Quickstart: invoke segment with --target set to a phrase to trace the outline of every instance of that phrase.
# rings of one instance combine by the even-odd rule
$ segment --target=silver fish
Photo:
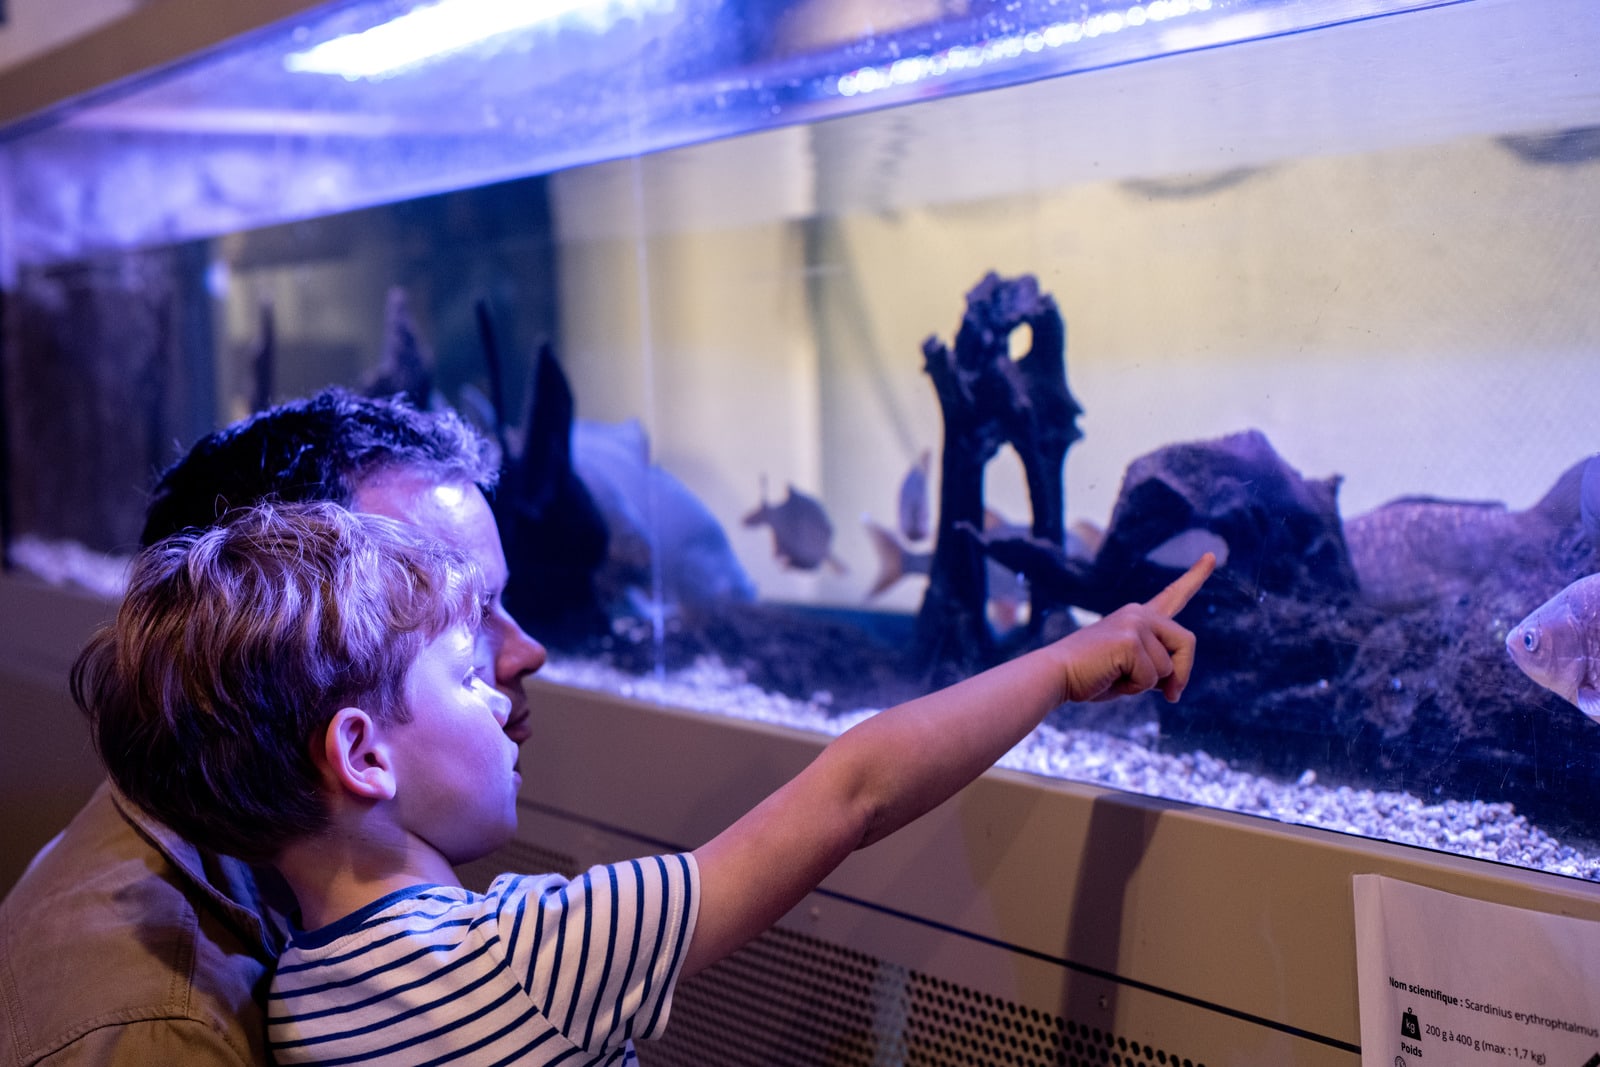
[[[1582,520],[1593,545],[1600,541],[1600,521],[1584,514],[1600,505],[1600,457],[1590,457],[1566,469],[1540,500],[1526,510],[1514,511],[1498,501],[1470,501],[1411,496],[1396,499],[1344,522],[1345,539],[1365,600],[1384,610],[1406,611],[1468,591],[1517,552],[1540,551],[1557,533]]]
[[[1600,573],[1573,582],[1534,611],[1507,635],[1506,647],[1513,661],[1529,678],[1575,705],[1592,720],[1600,724]]]
[[[1146,561],[1164,568],[1176,570],[1188,570],[1208,551],[1215,556],[1218,571],[1226,566],[1229,554],[1228,542],[1209,528],[1192,527],[1175,535],[1149,551],[1144,557]]]
[[[1462,501],[1406,496],[1343,523],[1346,540],[1364,599],[1382,609],[1398,611],[1411,610],[1464,592],[1501,563],[1521,539],[1518,514],[1501,503],[1489,501]]]
[[[930,515],[928,482],[931,463],[931,451],[925,448],[905,476],[900,486],[898,500],[898,514],[900,533],[908,540],[914,543],[926,539],[930,532]]]
[[[745,527],[770,526],[773,532],[774,552],[779,561],[793,569],[810,571],[827,564],[836,571],[843,571],[845,566],[831,555],[833,527],[821,502],[788,486],[788,497],[778,505],[768,504],[763,481],[762,504],[743,518]]]

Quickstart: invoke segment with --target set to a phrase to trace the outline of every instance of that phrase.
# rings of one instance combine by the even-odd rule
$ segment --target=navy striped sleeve
[[[653,1037],[664,1028],[681,964],[693,931],[698,907],[698,872],[691,855],[653,857],[593,868],[554,892],[549,885],[526,901],[534,916],[520,918],[520,902],[508,899],[500,914],[509,967],[523,982],[544,1014],[574,1044],[592,1052],[619,1045],[630,1036]]]
[[[558,876],[502,875],[482,896],[457,887],[417,886],[390,895],[317,932],[296,934],[278,966],[268,998],[268,1044],[276,1062],[421,1067],[518,1063],[531,1067],[608,1067],[635,1062],[630,1037],[656,1035],[664,1026],[698,908],[698,873],[691,856],[652,857],[593,869],[571,882]]]

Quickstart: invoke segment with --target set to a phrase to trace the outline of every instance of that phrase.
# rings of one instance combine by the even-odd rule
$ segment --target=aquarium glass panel
[[[717,0],[425,0],[363,0],[326,4],[156,72],[111,86],[0,131],[10,162],[8,260],[38,261],[77,257],[85,252],[207,236],[565,168],[714,138],[1264,37],[1437,4],[1442,0],[1022,0],[816,0],[735,4]]]
[[[1061,708],[1004,762],[1016,769],[1594,880],[1600,858],[1600,444],[1592,411],[1600,380],[1600,17],[1586,0],[1400,5],[1214,2],[1210,8],[1104,7],[1092,4],[918,10],[860,33],[860,6],[793,5],[723,24],[692,48],[613,35],[700,17],[684,8],[642,6],[573,38],[572,63],[617,66],[634,113],[575,110],[572,156],[490,125],[390,160],[320,205],[268,194],[237,215],[149,230],[131,221],[126,246],[77,208],[16,239],[5,308],[11,563],[113,587],[154,472],[207,429],[330,382],[457,408],[497,442],[505,461],[495,501],[514,574],[507,604],[553,652],[543,675],[558,682],[827,733],[1149,597],[1207,550],[1222,567],[1180,618],[1200,639],[1194,681],[1178,704],[1150,696]],[[894,75],[893,49],[975,47],[1022,18],[1076,22],[1083,51],[1019,48],[1018,65]],[[415,84],[417,116],[494,93],[502,46],[479,45],[482,87],[445,60]],[[41,128],[16,137],[6,158],[24,193],[53,173],[89,183],[105,169],[92,152],[52,172],[20,144],[57,135]],[[343,116],[395,89],[393,78],[339,80]],[[148,166],[204,173],[170,146],[123,131]],[[328,14],[342,31],[379,21],[354,6]],[[271,183],[278,172],[245,152],[238,173]],[[723,82],[730,55],[761,84]],[[203,95],[180,78],[140,90]],[[727,114],[697,92],[725,84]],[[276,86],[263,98],[305,107]]]

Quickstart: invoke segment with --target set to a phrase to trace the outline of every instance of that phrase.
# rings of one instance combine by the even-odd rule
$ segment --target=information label
[[[1488,1067],[1522,1063],[1544,1067],[1600,1067],[1600,923],[1484,902],[1375,875],[1354,877],[1362,1067]]]

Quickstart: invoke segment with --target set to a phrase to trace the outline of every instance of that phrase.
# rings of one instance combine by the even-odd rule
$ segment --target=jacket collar
[[[265,959],[274,959],[281,953],[287,938],[286,910],[292,907],[292,894],[274,870],[256,868],[235,858],[200,849],[131,801],[112,783],[108,783],[112,799],[124,818],[173,865],[183,879],[221,915],[247,942],[259,944]]]

